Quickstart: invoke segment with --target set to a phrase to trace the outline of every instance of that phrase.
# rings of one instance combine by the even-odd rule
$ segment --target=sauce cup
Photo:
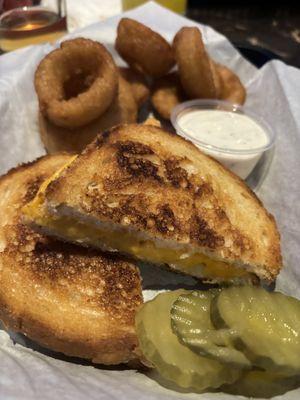
[[[245,107],[225,101],[204,99],[184,102],[174,108],[171,115],[171,121],[177,133],[192,142],[205,153],[214,158],[243,179],[246,179],[252,171],[265,151],[269,149],[274,145],[275,139],[275,131],[260,117]],[[212,130],[208,129],[210,122],[205,121],[205,114],[199,114],[199,111],[209,111],[207,110],[219,111],[215,113],[207,113],[212,124]],[[189,120],[189,128],[187,128],[185,121]],[[195,118],[196,114],[204,118]],[[232,127],[229,122],[232,121]],[[224,112],[229,114],[223,115]]]

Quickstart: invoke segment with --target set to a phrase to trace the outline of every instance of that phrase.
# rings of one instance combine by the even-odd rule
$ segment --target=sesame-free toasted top
[[[132,232],[143,233],[147,239],[171,243],[173,247],[178,246],[188,246],[211,257],[246,268],[262,279],[272,281],[279,272],[282,265],[279,234],[273,216],[267,212],[262,203],[243,181],[210,157],[206,155],[190,142],[157,126],[132,124],[119,126],[101,134],[63,171],[59,177],[50,183],[46,191],[47,209],[60,215],[66,213],[105,223],[109,231],[109,224],[120,226]]]
[[[126,362],[137,358],[135,351],[137,344],[134,326],[135,311],[142,302],[141,281],[137,268],[122,257],[80,247],[53,239],[35,232],[22,221],[21,208],[35,196],[42,182],[50,177],[56,170],[69,161],[72,156],[65,154],[53,156],[46,156],[33,163],[21,166],[11,171],[0,179],[0,203],[2,215],[0,223],[0,318],[7,327],[22,333],[44,346],[71,356],[83,357],[99,363],[114,364]]]

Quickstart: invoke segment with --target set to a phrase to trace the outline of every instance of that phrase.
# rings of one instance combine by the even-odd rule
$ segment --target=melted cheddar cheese
[[[27,219],[37,225],[46,228],[47,231],[70,241],[98,248],[107,248],[116,249],[123,253],[131,254],[139,259],[159,264],[168,264],[185,273],[200,277],[225,280],[245,277],[249,275],[245,270],[226,263],[222,261],[214,260],[202,253],[190,253],[190,249],[179,249],[163,248],[155,245],[154,241],[146,240],[139,240],[134,234],[123,229],[109,231],[79,221],[72,217],[64,216],[54,216],[49,214],[45,202],[45,192],[48,185],[59,176],[63,169],[67,167],[73,160],[73,159],[42,184],[35,198],[23,208],[23,213]]]

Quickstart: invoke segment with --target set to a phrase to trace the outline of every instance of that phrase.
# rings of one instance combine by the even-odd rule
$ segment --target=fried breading
[[[171,116],[172,110],[178,105],[187,99],[187,97],[184,93],[177,72],[172,72],[161,78],[156,80],[153,85],[151,97],[151,102],[154,108],[161,117],[168,120]]]
[[[118,94],[107,111],[98,118],[85,126],[71,130],[66,128],[58,127],[51,123],[47,118],[43,116],[41,112],[39,114],[39,125],[41,138],[48,153],[52,154],[63,151],[80,152],[101,132],[121,123],[129,123],[136,122],[137,118],[137,105],[130,84],[119,75],[119,83]]]
[[[137,71],[130,69],[132,68],[121,67],[120,66],[119,71],[121,75],[131,86],[132,92],[138,106],[139,107],[143,105],[147,100],[149,97],[150,93],[149,86],[144,75]]]
[[[115,43],[115,47],[119,54],[128,64],[133,69],[155,78],[162,76],[168,73],[175,63],[172,48],[168,42],[158,33],[148,27],[137,21],[129,18],[122,18],[119,23],[117,29],[117,35]]]

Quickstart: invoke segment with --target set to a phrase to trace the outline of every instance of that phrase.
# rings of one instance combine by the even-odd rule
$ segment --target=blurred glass
[[[156,0],[156,2],[167,8],[168,8],[173,11],[178,13],[183,14],[186,12],[187,0]],[[147,2],[147,0],[122,0],[123,11],[125,11],[138,6]]]
[[[3,12],[0,17],[0,49],[5,52],[11,51],[25,46],[47,42],[54,42],[67,32],[67,25],[65,0],[55,0],[51,2],[47,1],[47,6],[44,6],[42,1],[39,5],[34,5],[38,1],[20,0],[4,0],[2,7]]]
[[[33,2],[33,0],[0,0],[0,13],[3,12],[19,7],[30,6],[34,5]]]

